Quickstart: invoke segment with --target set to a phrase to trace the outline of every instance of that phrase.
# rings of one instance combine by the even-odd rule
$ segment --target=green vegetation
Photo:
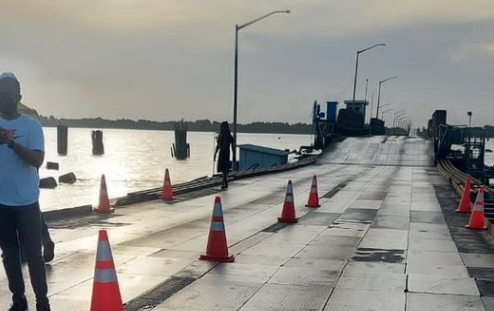
[[[181,122],[172,121],[160,122],[144,120],[140,120],[136,121],[128,119],[108,120],[100,118],[70,119],[58,119],[52,116],[48,117],[40,116],[40,121],[44,127],[55,127],[60,124],[75,128],[96,128],[103,129],[107,128],[116,129],[156,130],[174,130],[176,126],[180,126]],[[237,124],[238,132],[251,133],[272,133],[295,134],[311,134],[313,125],[301,123],[291,124],[279,122],[255,122],[248,124]],[[198,120],[196,121],[185,121],[183,122],[189,131],[208,132],[218,132],[220,127],[220,122],[207,120]]]

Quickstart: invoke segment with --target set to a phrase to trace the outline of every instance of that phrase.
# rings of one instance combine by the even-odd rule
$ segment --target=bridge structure
[[[258,175],[231,182],[229,190],[203,189],[190,194],[179,195],[171,204],[157,200],[119,207],[114,214],[54,219],[49,224],[56,243],[56,259],[48,267],[50,297],[54,310],[89,310],[97,237],[100,227],[108,230],[125,310],[150,310],[163,311],[186,310],[413,310],[494,310],[494,243],[488,231],[473,231],[463,228],[470,216],[454,214],[459,198],[450,183],[435,166],[433,143],[422,138],[398,136],[350,137],[334,144],[312,165],[268,175]],[[197,260],[206,247],[215,196],[221,196],[229,252],[235,256],[234,263],[217,263]],[[295,206],[298,224],[278,224],[288,179],[293,181]],[[314,174],[318,176],[319,208],[305,208]],[[9,297],[6,276],[0,273],[0,297]],[[8,309],[9,299],[0,299],[0,308]],[[33,302],[33,294],[29,292],[29,300]]]

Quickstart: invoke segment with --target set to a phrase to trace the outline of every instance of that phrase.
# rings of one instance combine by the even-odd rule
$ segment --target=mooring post
[[[57,150],[59,155],[67,155],[68,149],[68,127],[64,125],[58,125],[57,128]]]
[[[181,160],[187,159],[190,155],[190,147],[188,143],[187,142],[187,128],[183,121],[183,120],[175,126],[175,143],[173,146],[173,152],[176,159]]]
[[[93,155],[103,155],[104,153],[103,134],[103,132],[99,130],[95,130],[97,131],[92,131],[92,151]]]

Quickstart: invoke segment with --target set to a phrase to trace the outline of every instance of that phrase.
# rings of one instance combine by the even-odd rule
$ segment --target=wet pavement
[[[75,220],[62,220],[50,223],[52,233],[57,242],[57,258],[48,268],[50,295],[54,310],[88,310],[91,294],[97,234],[100,228],[108,229],[122,294],[127,310],[193,310],[393,310],[489,310],[490,297],[480,297],[479,286],[488,287],[490,278],[484,278],[484,284],[473,274],[477,268],[494,270],[494,252],[472,254],[459,251],[443,213],[444,206],[457,203],[437,199],[438,183],[431,160],[431,146],[419,138],[382,137],[350,138],[335,145],[316,165],[292,171],[233,182],[229,190],[219,193],[222,199],[227,238],[231,253],[235,255],[235,263],[219,264],[198,261],[199,255],[205,251],[214,199],[211,194],[178,203],[168,204],[156,201],[118,209],[114,215]],[[296,211],[300,222],[292,225],[277,224],[288,178],[293,180]],[[318,189],[321,207],[316,209],[305,208],[313,174],[318,176]],[[10,301],[5,274],[0,272],[0,308],[6,309]],[[451,189],[444,187],[439,190],[452,194]],[[29,288],[29,299],[33,305],[32,293]]]

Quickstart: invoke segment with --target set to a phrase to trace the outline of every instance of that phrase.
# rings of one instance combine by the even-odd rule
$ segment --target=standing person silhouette
[[[25,286],[22,273],[20,257],[20,244],[24,252],[28,263],[32,286],[36,297],[36,311],[51,311],[47,295],[47,286],[45,266],[42,255],[42,221],[38,202],[39,196],[39,183],[38,168],[42,165],[44,158],[44,138],[40,122],[18,113],[17,103],[21,100],[20,83],[12,73],[2,73],[0,77],[0,206],[0,245],[3,255],[3,262],[12,296],[13,304],[8,311],[24,311],[28,309],[25,293]]]
[[[228,122],[221,122],[219,137],[218,135],[216,150],[214,156],[215,159],[217,154],[219,150],[219,155],[217,163],[217,171],[222,173],[222,177],[223,179],[221,189],[228,188],[228,180],[227,175],[230,168],[230,151],[233,146],[233,138],[230,132]]]

